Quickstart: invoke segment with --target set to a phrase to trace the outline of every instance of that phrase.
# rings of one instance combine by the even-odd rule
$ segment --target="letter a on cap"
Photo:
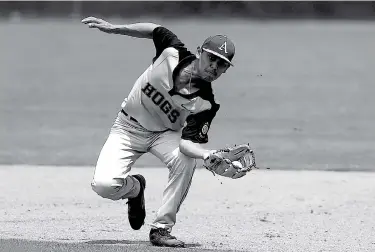
[[[219,47],[217,48],[222,51],[224,48],[225,53],[229,53],[227,51],[227,42],[225,42]]]

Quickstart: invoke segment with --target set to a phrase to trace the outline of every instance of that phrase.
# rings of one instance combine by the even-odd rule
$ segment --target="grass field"
[[[177,22],[146,19],[163,24],[176,33],[192,51],[210,34],[225,33],[234,39],[237,50],[233,68],[215,84],[217,98],[222,106],[209,133],[210,141],[208,145],[212,148],[239,142],[250,142],[257,154],[259,166],[268,166],[274,169],[373,170],[375,159],[375,101],[373,97],[375,91],[373,69],[375,62],[375,27],[373,22],[327,22],[308,21],[280,22],[228,20],[188,20]],[[0,164],[76,165],[93,165],[102,146],[122,100],[129,92],[134,81],[149,64],[154,54],[152,41],[107,34],[87,28],[78,19],[69,21],[47,20],[26,20],[0,23],[1,40],[0,75],[0,119]],[[159,161],[148,155],[139,159],[138,166],[149,166]],[[110,20],[119,23],[134,22],[138,20]]]

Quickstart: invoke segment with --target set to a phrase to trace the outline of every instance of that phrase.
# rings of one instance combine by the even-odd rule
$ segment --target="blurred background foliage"
[[[199,17],[205,18],[210,17],[229,17],[252,18],[323,18],[346,19],[357,19],[362,20],[375,18],[375,2],[369,1],[365,2],[359,1],[320,1],[316,2],[306,1],[292,1],[288,2],[280,1],[178,1],[127,1],[123,2],[117,1],[64,1],[60,2],[52,1],[4,1],[0,3],[0,17],[4,19],[15,17],[56,17],[67,18],[77,16],[98,15],[105,17],[135,18],[145,16],[156,16],[160,18]]]

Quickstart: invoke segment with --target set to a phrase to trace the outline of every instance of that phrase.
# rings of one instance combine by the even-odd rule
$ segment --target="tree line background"
[[[61,2],[49,1],[5,1],[0,3],[0,17],[4,19],[10,18],[15,16],[36,18],[41,17],[50,17],[67,18],[75,16],[99,15],[103,17],[137,18],[143,16],[155,16],[163,18],[194,17],[200,17],[205,18],[214,17],[264,18],[322,18],[345,19],[353,19],[366,20],[375,18],[375,2],[343,1],[344,2],[330,1],[309,2],[305,1],[297,2],[288,2],[272,1],[268,2],[262,1],[258,2],[230,1],[179,1],[171,2],[167,1],[163,2],[153,1],[146,2],[128,1],[124,2],[114,1],[65,1]]]

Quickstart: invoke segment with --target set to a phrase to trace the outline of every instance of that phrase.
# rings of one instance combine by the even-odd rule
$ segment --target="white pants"
[[[91,186],[96,193],[104,198],[115,200],[124,199],[137,196],[136,195],[139,190],[139,182],[129,174],[132,166],[141,155],[145,153],[150,152],[162,161],[169,168],[169,178],[163,194],[162,206],[158,210],[156,218],[151,226],[165,228],[171,230],[176,221],[176,215],[188,192],[196,166],[196,160],[181,153],[179,149],[179,144],[181,132],[168,131],[162,132],[152,132],[145,129],[139,124],[131,120],[126,116],[120,112],[113,125],[110,133],[100,153]]]

